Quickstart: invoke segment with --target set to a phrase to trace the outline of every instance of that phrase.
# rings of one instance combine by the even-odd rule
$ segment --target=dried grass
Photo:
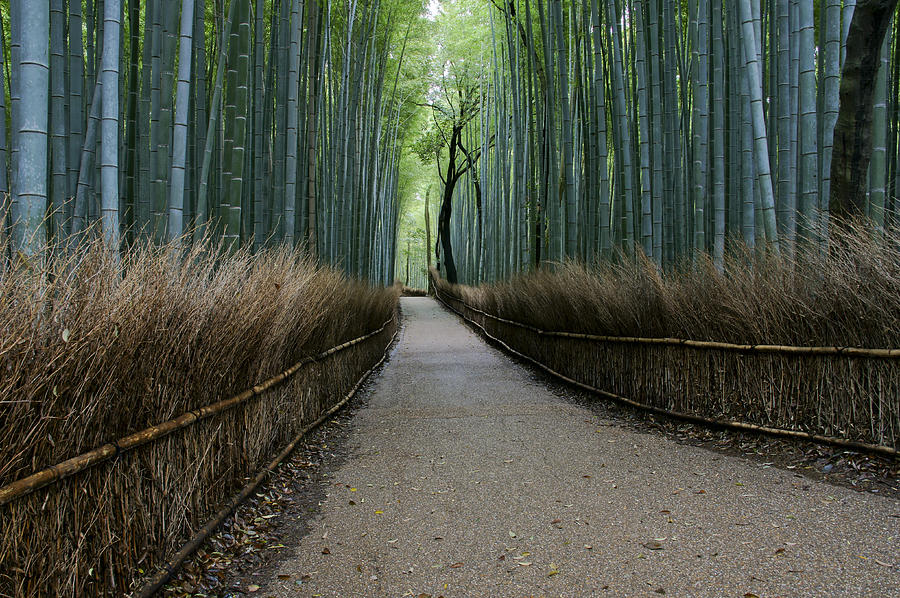
[[[424,297],[428,296],[428,291],[425,289],[421,289],[409,287],[404,285],[402,287],[401,296],[406,297]]]
[[[491,314],[546,330],[621,337],[675,338],[745,344],[900,348],[900,234],[875,232],[871,226],[860,222],[833,228],[831,248],[826,253],[813,247],[800,247],[792,259],[770,255],[758,256],[737,247],[720,272],[706,256],[670,272],[662,272],[646,258],[588,266],[571,262],[478,288],[453,286],[439,279],[439,290]],[[733,419],[759,425],[798,430],[895,447],[900,446],[900,364],[894,360],[852,358],[844,356],[799,356],[737,353],[650,345],[611,343],[539,336],[531,331],[492,320],[469,310],[468,315],[515,349],[580,382],[659,408],[716,419]]]
[[[292,366],[296,361],[379,328],[396,310],[398,289],[373,289],[282,248],[255,255],[243,251],[223,260],[202,246],[183,258],[175,247],[133,249],[119,260],[96,242],[88,242],[42,270],[6,269],[0,278],[0,486],[122,436],[237,393]],[[290,382],[246,404],[0,508],[0,595],[82,595],[119,594],[129,588],[137,569],[148,570],[173,552],[212,512],[301,429],[343,396],[359,375],[379,359],[395,328],[391,325],[380,335],[303,370]]]

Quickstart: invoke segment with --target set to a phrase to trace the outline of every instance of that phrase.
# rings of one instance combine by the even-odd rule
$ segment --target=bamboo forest
[[[900,20],[895,0],[0,0],[0,596],[627,596],[893,595],[900,561]]]

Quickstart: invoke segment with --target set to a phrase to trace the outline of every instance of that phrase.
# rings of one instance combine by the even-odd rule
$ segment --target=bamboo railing
[[[27,495],[41,488],[86,470],[126,452],[164,437],[174,432],[231,409],[244,403],[287,381],[305,366],[325,359],[381,333],[394,320],[393,316],[378,329],[313,356],[305,358],[282,372],[236,395],[218,402],[182,414],[169,420],[134,433],[29,475],[0,488],[0,506]]]
[[[799,430],[753,423],[731,419],[716,418],[697,413],[690,413],[641,402],[597,387],[563,373],[534,357],[512,347],[510,343],[489,332],[485,325],[467,316],[465,309],[490,320],[529,332],[540,337],[565,339],[610,344],[634,345],[640,347],[662,347],[728,353],[802,357],[840,357],[877,360],[882,362],[900,358],[900,349],[871,349],[855,347],[805,347],[770,345],[752,345],[668,338],[619,337],[543,330],[531,325],[500,317],[470,305],[460,298],[441,292],[439,285],[434,284],[435,296],[442,304],[476,327],[486,336],[508,351],[546,371],[557,378],[603,397],[628,406],[659,415],[702,425],[763,434],[837,446],[859,451],[878,454],[891,458],[900,458],[900,452],[897,448],[877,443],[860,441]],[[462,309],[454,308],[448,301],[455,303]]]
[[[531,331],[541,336],[589,340],[608,343],[656,345],[675,346],[703,350],[713,350],[744,353],[771,353],[791,355],[841,355],[851,357],[881,359],[900,359],[900,349],[895,349],[825,346],[808,347],[760,344],[740,344],[712,341],[702,341],[673,338],[630,337],[597,335],[559,331],[546,331],[530,325],[494,315],[470,305],[457,298],[450,296],[451,300],[461,303],[466,309],[480,314],[490,319]]]

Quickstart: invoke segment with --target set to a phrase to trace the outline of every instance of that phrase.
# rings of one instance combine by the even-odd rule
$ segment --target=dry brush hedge
[[[516,351],[577,382],[657,409],[721,421],[735,421],[900,449],[900,361],[896,351],[862,351],[857,355],[748,349],[689,346],[663,339],[685,339],[725,344],[878,349],[900,349],[900,236],[885,236],[855,225],[833,231],[831,251],[799,249],[793,259],[735,253],[720,273],[707,259],[665,274],[647,261],[627,261],[590,267],[567,263],[495,284],[472,288],[435,281],[439,292],[468,318]],[[608,338],[575,338],[578,333]]]
[[[97,244],[86,244],[42,272],[6,270],[0,278],[0,486],[140,430],[235,395],[290,368],[298,362],[387,325],[378,335],[303,367],[285,383],[236,406],[0,507],[0,595],[118,595],[132,588],[140,571],[149,571],[173,554],[196,529],[306,426],[343,397],[363,373],[380,360],[396,328],[397,289],[372,289],[283,249],[252,255],[243,252],[222,261],[200,247],[183,260],[174,247],[135,249],[118,260]]]

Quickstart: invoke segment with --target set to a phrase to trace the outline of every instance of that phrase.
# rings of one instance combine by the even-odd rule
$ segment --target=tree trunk
[[[867,174],[872,152],[872,131],[873,101],[883,40],[898,0],[859,0],[856,5],[847,35],[846,54],[840,86],[840,106],[835,128],[831,170],[831,192],[830,199],[831,211],[837,215],[850,216],[863,213],[868,179]]]
[[[429,203],[431,187],[430,184],[426,190],[425,201],[425,219],[426,241],[426,256],[427,266],[430,270],[432,264],[431,257],[431,233],[430,216]]]

